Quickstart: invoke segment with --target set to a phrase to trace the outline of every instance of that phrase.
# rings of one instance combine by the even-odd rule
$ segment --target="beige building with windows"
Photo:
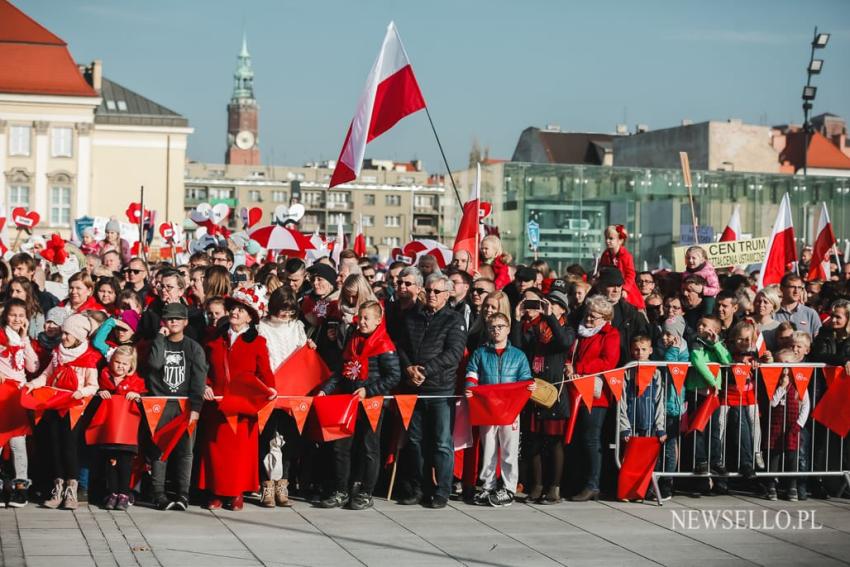
[[[183,215],[183,172],[187,137],[192,131],[185,118],[142,96],[105,78],[99,61],[80,68],[72,59],[66,43],[5,0],[0,0],[0,201],[9,211],[19,207],[38,212],[41,218],[36,233],[58,232],[66,237],[70,234],[74,219],[85,216],[116,216],[126,221],[124,213],[130,202],[139,200],[139,188],[144,184],[146,208],[158,211],[157,221],[168,219],[181,220]]]
[[[350,236],[360,221],[371,253],[386,258],[394,247],[401,246],[415,238],[429,238],[452,242],[453,235],[442,234],[442,214],[446,192],[441,180],[428,175],[418,163],[401,164],[388,161],[366,160],[358,181],[328,189],[328,183],[333,172],[334,162],[306,165],[302,167],[188,163],[185,172],[185,204],[187,212],[201,203],[224,203],[231,207],[230,228],[241,229],[240,208],[260,207],[263,211],[261,225],[272,223],[276,210],[285,211],[294,203],[302,203],[307,211],[298,225],[302,232],[310,233],[316,230],[333,238],[337,231],[338,219],[342,219],[345,234]]]

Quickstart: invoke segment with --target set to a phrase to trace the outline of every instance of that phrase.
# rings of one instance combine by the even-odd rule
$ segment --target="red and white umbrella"
[[[277,250],[296,251],[303,252],[309,249],[315,248],[310,239],[306,237],[298,231],[278,225],[269,225],[271,226],[260,227],[249,232],[249,237],[267,250]]]
[[[434,239],[421,239],[412,241],[405,245],[402,251],[404,255],[413,258],[413,264],[418,263],[420,257],[424,255],[429,254],[435,257],[440,268],[443,269],[451,262],[453,255],[452,249]]]

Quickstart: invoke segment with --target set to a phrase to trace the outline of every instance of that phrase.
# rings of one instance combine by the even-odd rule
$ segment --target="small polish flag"
[[[719,239],[720,242],[734,241],[740,239],[742,235],[740,213],[740,205],[735,205],[731,216],[727,225],[723,231]]]
[[[339,215],[337,221],[337,235],[334,241],[331,256],[335,264],[337,270],[339,269],[341,253],[345,247],[345,243],[343,221],[343,215]]]
[[[467,269],[470,274],[474,274],[478,269],[481,213],[480,212],[481,206],[480,189],[481,167],[478,162],[475,183],[469,200],[464,204],[462,216],[453,247],[453,255],[465,250],[469,255],[470,260]]]
[[[837,243],[829,217],[826,203],[823,201],[818,223],[818,231],[813,250],[813,254],[807,276],[807,281],[825,281],[829,280],[831,275],[829,259],[830,255],[835,249]]]
[[[365,148],[368,143],[391,128],[401,119],[426,107],[426,105],[394,23],[390,22],[379,54],[369,74],[364,88],[358,101],[356,112],[349,129],[329,186],[333,187],[356,179],[359,174],[365,153]]]
[[[757,288],[762,289],[768,285],[777,284],[788,270],[788,265],[797,262],[796,245],[789,197],[787,192],[782,199],[777,217],[768,243],[766,255],[761,269]]]
[[[768,351],[766,346],[764,337],[761,331],[758,331],[758,335],[756,341],[755,347],[759,358],[761,358]]]

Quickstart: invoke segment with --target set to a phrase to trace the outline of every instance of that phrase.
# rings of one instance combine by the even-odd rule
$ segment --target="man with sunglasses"
[[[488,278],[478,278],[473,283],[469,293],[469,302],[473,312],[473,316],[476,317],[480,315],[483,304],[487,295],[496,291],[496,287],[494,281]]]
[[[424,282],[424,302],[405,312],[397,343],[402,370],[402,392],[420,394],[408,428],[408,441],[404,453],[405,477],[402,484],[406,490],[399,503],[409,505],[421,503],[423,497],[423,489],[431,493],[428,504],[433,508],[444,508],[451,493],[454,458],[452,431],[455,401],[452,397],[456,387],[457,371],[465,347],[467,331],[462,316],[447,304],[453,289],[452,281],[443,274],[432,274]],[[436,487],[430,487],[432,464],[436,472]],[[407,269],[402,271],[399,282],[404,281]]]
[[[142,298],[143,305],[147,305],[150,301],[153,290],[148,283],[147,279],[148,275],[147,267],[144,261],[140,258],[134,257],[129,262],[127,266],[121,272],[124,279],[124,289],[131,289],[139,294]]]

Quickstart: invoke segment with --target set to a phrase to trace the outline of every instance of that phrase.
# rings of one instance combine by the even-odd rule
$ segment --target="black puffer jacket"
[[[351,380],[344,378],[340,372],[334,372],[327,382],[320,389],[327,394],[335,393],[337,394],[352,393],[357,389],[365,387],[367,397],[390,394],[394,388],[398,385],[400,378],[399,358],[396,352],[387,352],[368,358],[368,377],[365,381]]]
[[[456,386],[458,366],[463,355],[467,337],[467,332],[462,315],[447,305],[433,314],[428,314],[420,304],[413,309],[403,313],[403,320],[396,345],[398,346],[402,372],[410,365],[424,366],[426,380],[417,388],[410,383],[405,373],[402,382],[402,389],[407,392],[418,392],[432,394],[452,394]]]

